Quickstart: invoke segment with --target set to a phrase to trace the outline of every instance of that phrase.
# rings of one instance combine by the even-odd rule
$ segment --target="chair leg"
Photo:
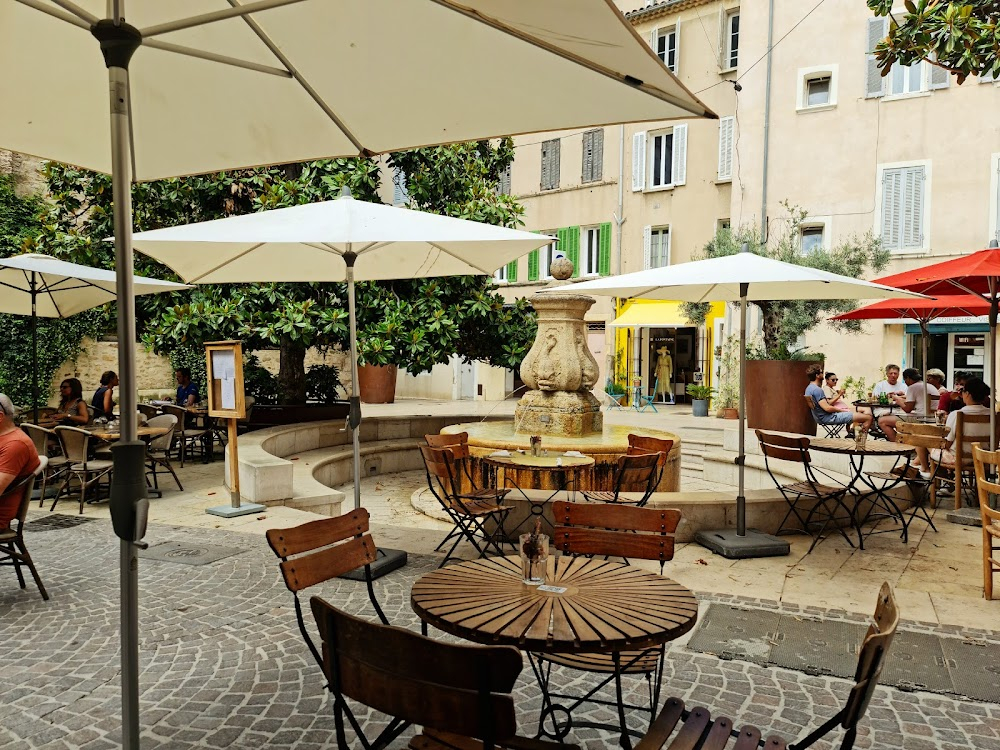
[[[993,594],[993,583],[994,567],[991,560],[992,556],[992,538],[988,531],[985,524],[982,529],[983,547],[984,591],[984,598],[987,600],[992,600]]]
[[[80,515],[83,514],[87,488],[89,483],[89,474],[83,473],[81,481],[81,486],[79,508]]]
[[[45,601],[49,600],[49,596],[43,584],[32,559],[22,539],[18,540],[16,544],[20,550],[20,555],[23,562],[31,574],[42,597]],[[21,578],[20,571],[17,575]]]
[[[164,465],[172,476],[177,485],[179,490],[183,492],[183,488],[179,479],[168,458]]]

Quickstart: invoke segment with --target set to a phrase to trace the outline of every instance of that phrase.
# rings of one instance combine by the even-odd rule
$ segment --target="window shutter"
[[[560,139],[552,139],[542,143],[542,150],[541,181],[540,189],[547,190],[558,188],[560,177]]]
[[[506,280],[509,282],[515,282],[517,279],[517,273],[518,261],[514,260],[507,264],[506,271]]]
[[[508,164],[504,170],[500,173],[498,185],[498,190],[501,195],[511,195],[511,175],[512,165]]]
[[[900,249],[901,245],[902,215],[903,169],[887,169],[883,173],[881,236],[883,246],[888,249]]]
[[[719,143],[718,166],[718,180],[723,181],[732,179],[734,140],[734,128],[735,118],[732,116],[724,117],[719,120]]]
[[[595,181],[601,180],[603,176],[603,145],[604,129],[603,128],[592,131],[592,144],[593,154],[592,158],[593,162],[591,179]]]
[[[573,226],[560,230],[560,246],[565,242],[564,253],[574,266],[573,277],[576,278],[580,276],[580,226]]]
[[[686,162],[687,134],[688,126],[685,124],[673,126],[672,180],[671,181],[674,186],[684,185],[686,182]]]
[[[1000,160],[997,161],[997,187],[995,199],[996,205],[996,221],[995,236],[998,242],[1000,242]]]
[[[553,156],[551,158],[550,174],[551,182],[552,189],[558,188],[560,184],[561,168],[561,142],[558,138],[552,141]]]
[[[866,89],[865,98],[872,98],[885,96],[885,78],[882,76],[875,57],[872,53],[878,43],[888,35],[888,19],[881,17],[874,17],[867,20],[866,67]]]
[[[598,271],[601,276],[606,276],[610,275],[610,264],[611,246],[612,226],[610,222],[600,224],[599,241],[598,266]]]
[[[633,192],[644,190],[645,178],[646,132],[643,131],[633,134],[632,161],[632,188]]]
[[[654,27],[651,31],[650,40],[650,45],[653,51],[658,54],[658,35],[659,29]]]
[[[718,68],[721,70],[728,67],[726,63],[726,10],[720,2],[718,22],[718,36],[717,59]]]
[[[528,265],[528,281],[539,281],[539,260],[540,250],[536,249],[529,252]]]
[[[680,60],[681,23],[678,19],[674,31],[674,66],[672,71],[675,75],[679,75],[680,69],[679,64]]]
[[[550,160],[548,154],[549,142],[547,141],[542,143],[541,150],[541,165],[540,190],[545,190],[550,182]]]
[[[943,68],[928,62],[930,68],[929,81],[929,89],[933,90],[949,88],[950,84],[951,76],[949,72]]]
[[[978,76],[979,80],[979,83],[995,83],[997,80],[997,73],[991,69],[982,73]]]
[[[393,206],[406,205],[409,201],[409,197],[406,185],[406,173],[399,169],[395,169],[393,177]]]
[[[651,241],[652,227],[649,225],[643,227],[643,269],[647,269],[651,268]]]
[[[582,172],[581,181],[588,182],[593,180],[593,131],[583,132]]]
[[[661,257],[663,261],[662,265],[667,266],[671,265],[672,261],[671,251],[672,235],[672,227],[668,226],[661,235]],[[663,234],[665,234],[665,247],[663,246],[664,242]]]
[[[923,223],[924,203],[925,171],[924,167],[914,167],[903,170],[904,174],[904,206],[902,228],[903,233],[901,246],[907,248],[923,248]]]

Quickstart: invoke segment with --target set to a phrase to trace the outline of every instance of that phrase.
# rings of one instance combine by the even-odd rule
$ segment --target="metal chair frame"
[[[831,438],[839,438],[842,429],[848,425],[842,424],[824,424],[818,421],[813,410],[818,407],[813,397],[808,395],[803,395],[815,423],[824,430],[826,437]]]
[[[39,501],[39,508],[44,507],[48,483],[61,480],[69,469],[70,463],[62,451],[62,447],[53,430],[30,423],[22,423],[21,428],[32,440],[39,456],[44,456],[48,458],[46,470],[42,475],[42,480]],[[58,456],[50,456],[50,440],[54,440],[59,452]]]
[[[614,383],[611,378],[608,378],[606,382],[605,393],[609,400],[607,411],[614,410],[624,410],[624,401],[628,395],[627,392],[614,393],[610,390]]]
[[[658,375],[654,380],[653,386],[651,391],[648,395],[641,388],[636,390],[636,402],[634,405],[637,411],[642,412],[651,407],[655,413],[659,413],[655,405],[655,399],[658,388]]]
[[[47,456],[39,456],[40,464],[32,474],[6,489],[4,496],[20,490],[23,494],[10,529],[0,530],[0,566],[13,566],[21,589],[26,589],[26,584],[21,568],[27,567],[43,599],[47,601],[49,597],[35,565],[25,545],[23,535],[27,512],[36,478],[44,476],[48,462]]]
[[[76,427],[58,426],[53,428],[68,464],[68,470],[49,510],[54,510],[64,491],[68,491],[71,480],[75,478],[80,482],[79,514],[83,513],[88,488],[95,485],[99,488],[101,479],[107,478],[110,492],[111,476],[113,472],[113,464],[109,461],[90,458],[90,443],[93,438],[87,431]],[[76,446],[72,445],[73,439],[78,441]]]
[[[615,504],[628,504],[642,507],[646,505],[651,495],[658,485],[662,472],[661,464],[665,462],[665,456],[660,452],[631,452],[619,457],[614,476],[614,489],[611,491],[581,490],[587,501],[592,502]],[[620,493],[630,491],[640,491],[644,494],[637,500],[620,499]],[[642,490],[629,490],[628,487],[642,486]]]
[[[157,466],[163,466],[173,478],[179,490],[183,490],[182,485],[171,463],[169,455],[172,444],[177,421],[173,414],[163,414],[150,419],[147,425],[151,427],[170,426],[170,431],[149,441],[146,454],[147,484],[152,476],[152,489],[159,491]],[[162,450],[162,455],[158,452]]]

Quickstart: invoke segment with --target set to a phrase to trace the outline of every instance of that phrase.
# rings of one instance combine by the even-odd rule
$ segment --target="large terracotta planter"
[[[746,362],[746,412],[748,428],[811,435],[816,435],[816,425],[805,403],[804,394],[809,381],[805,372],[815,362],[791,360],[751,360]]]
[[[393,365],[380,366],[366,365],[359,365],[358,369],[359,393],[362,402],[371,404],[394,403],[397,372],[397,367]]]

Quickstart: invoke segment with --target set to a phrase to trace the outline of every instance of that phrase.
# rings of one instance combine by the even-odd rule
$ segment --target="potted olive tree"
[[[710,386],[701,384],[688,384],[686,387],[686,392],[692,399],[692,415],[698,417],[708,417],[709,404],[715,393],[715,389]]]

